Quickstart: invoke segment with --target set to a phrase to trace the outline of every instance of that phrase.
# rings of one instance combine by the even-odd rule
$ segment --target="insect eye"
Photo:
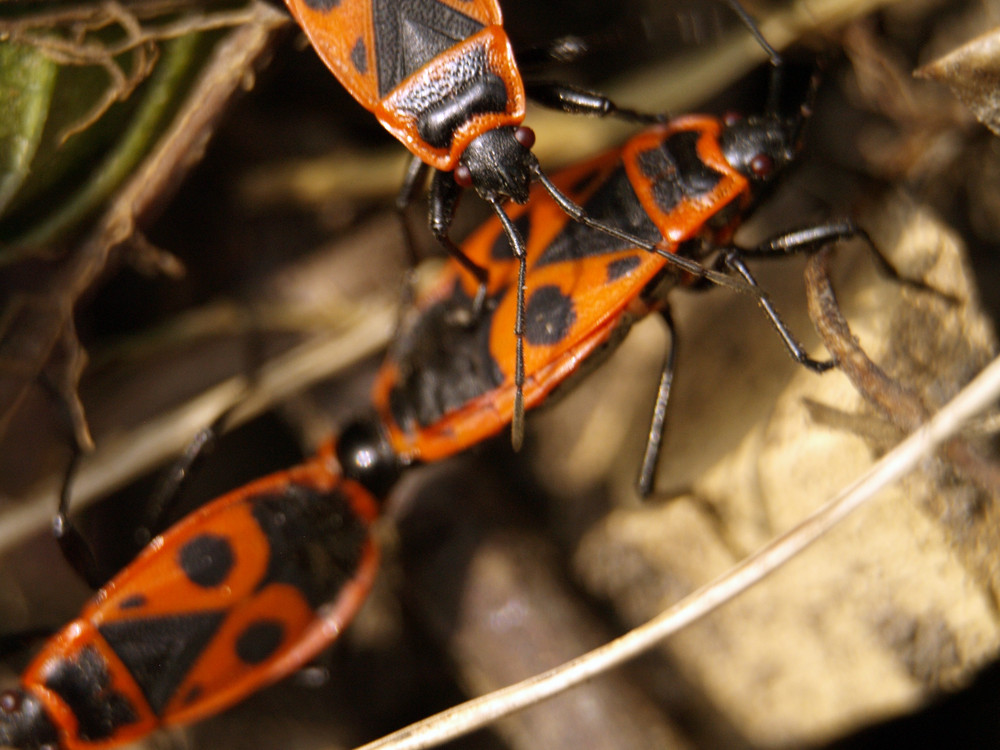
[[[753,157],[750,163],[750,168],[754,176],[762,179],[770,176],[774,169],[774,161],[767,153],[760,153]]]
[[[473,180],[471,171],[465,164],[459,164],[454,170],[453,174],[455,182],[462,188],[471,188],[473,184]]]
[[[736,124],[743,119],[740,113],[733,111],[728,111],[723,115],[722,119],[724,126],[730,127]]]
[[[514,135],[516,141],[525,148],[530,150],[535,144],[536,137],[534,132],[531,128],[524,126],[520,126],[515,130]]]

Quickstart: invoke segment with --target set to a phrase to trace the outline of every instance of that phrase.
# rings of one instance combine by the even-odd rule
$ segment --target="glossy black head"
[[[399,477],[402,467],[401,463],[379,427],[376,419],[364,419],[352,422],[343,430],[337,441],[336,454],[345,476],[358,482],[381,500],[386,496]]]
[[[808,64],[788,64],[778,59],[772,61],[765,114],[743,117],[730,114],[725,117],[720,142],[728,162],[749,180],[755,194],[758,198],[767,192],[766,188],[774,182],[797,157],[802,148],[803,131],[811,115],[821,80],[820,70],[813,60]]]
[[[57,730],[40,702],[37,698],[21,689],[0,692],[0,747],[9,747],[21,750],[56,750],[59,746]]]
[[[492,129],[475,138],[465,149],[454,172],[455,181],[464,188],[474,188],[483,199],[492,202],[501,199],[511,199],[518,203],[524,203],[528,198],[531,179],[537,162],[530,150],[534,142],[534,135],[530,129],[525,127],[504,126]]]
[[[783,119],[775,116],[765,115],[743,118],[728,117],[719,141],[728,162],[749,180],[754,187],[761,187],[771,182],[793,161],[797,154],[798,125],[796,121]]]

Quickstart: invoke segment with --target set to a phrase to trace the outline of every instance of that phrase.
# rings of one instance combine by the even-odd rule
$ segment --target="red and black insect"
[[[410,203],[423,184],[428,167],[435,170],[430,192],[429,220],[432,233],[480,284],[469,305],[478,312],[493,266],[487,258],[473,258],[450,238],[449,231],[461,189],[472,188],[494,208],[515,258],[520,262],[516,309],[511,325],[520,352],[525,324],[523,290],[526,268],[523,236],[505,215],[502,202],[505,198],[520,204],[528,200],[531,182],[544,176],[531,150],[536,136],[523,124],[526,96],[565,112],[621,117],[636,122],[662,121],[662,117],[620,108],[607,97],[556,82],[524,82],[516,63],[497,0],[285,0],[321,58],[350,93],[414,154],[398,200],[401,209]],[[518,352],[512,440],[519,447],[523,432],[523,360]],[[734,285],[734,281],[672,255],[667,262],[721,284]],[[778,58],[736,0],[726,0],[773,58]],[[622,230],[589,216],[586,223],[593,229],[620,235]],[[578,221],[583,219],[578,209],[558,201]]]
[[[485,283],[486,267],[469,261],[447,236],[460,188],[473,188],[498,211],[500,200],[507,198],[523,204],[538,165],[530,150],[534,143],[534,133],[522,124],[525,116],[526,88],[505,29],[497,0],[285,0],[321,58],[349,92],[410,150],[414,157],[400,199],[407,203],[419,188],[428,168],[436,169],[431,194],[431,229],[452,253]],[[619,114],[636,119],[640,115],[619,109],[604,97],[559,84],[549,83],[531,85],[531,95],[559,108],[602,115]]]
[[[665,360],[638,483],[640,494],[650,493],[661,442],[674,365],[675,334],[666,302],[669,289],[699,280],[677,271],[667,260],[677,255],[727,269],[759,291],[758,301],[795,360],[820,373],[833,363],[809,359],[743,261],[749,257],[771,257],[816,249],[831,242],[861,235],[889,275],[896,275],[861,229],[847,219],[780,234],[750,249],[733,245],[733,233],[796,155],[805,111],[788,118],[772,113],[751,117],[691,115],[640,132],[622,147],[555,175],[552,186],[536,187],[526,205],[508,207],[512,219],[527,239],[523,390],[525,407],[534,408],[553,392],[603,360],[637,319],[657,311],[669,327],[671,344]],[[399,337],[377,380],[374,400],[383,426],[385,446],[370,449],[369,454],[401,458],[406,462],[439,459],[502,430],[513,418],[518,387],[514,344],[506,333],[516,314],[518,270],[498,222],[492,219],[464,243],[468,256],[492,269],[483,314],[464,324],[456,324],[477,289],[476,279],[452,263],[419,305],[420,313]],[[575,202],[582,212],[622,231],[618,239],[568,219]]]
[[[374,578],[378,557],[370,532],[380,504],[414,455],[396,455],[383,437],[390,428],[372,414],[350,424],[305,464],[267,476],[212,501],[151,541],[139,556],[100,590],[76,619],[50,638],[23,673],[20,688],[0,693],[0,745],[7,747],[88,750],[111,747],[139,739],[162,726],[196,721],[218,712],[303,666],[338,637],[365,599]],[[87,580],[94,579],[92,554],[66,516],[66,495],[54,524],[65,554]],[[470,443],[452,442],[450,454],[468,447],[479,438],[469,430]]]
[[[194,721],[216,713],[299,668],[335,639],[364,601],[376,572],[377,554],[368,530],[377,513],[377,503],[363,487],[342,477],[330,443],[307,463],[253,482],[206,505],[155,539],[132,563],[99,591],[78,617],[48,641],[22,675],[20,689],[0,694],[0,745],[21,748],[63,748],[77,750],[110,747],[139,739],[161,726]]]

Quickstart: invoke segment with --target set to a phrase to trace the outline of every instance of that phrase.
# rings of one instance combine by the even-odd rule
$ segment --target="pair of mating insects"
[[[831,365],[808,358],[745,266],[745,258],[799,252],[862,233],[848,221],[787,233],[748,250],[732,245],[733,233],[797,153],[807,106],[789,118],[778,113],[781,62],[736,1],[728,0],[768,52],[773,72],[767,109],[757,118],[693,116],[655,123],[617,149],[548,178],[530,152],[534,136],[522,124],[526,94],[493,0],[286,0],[318,52],[352,93],[416,155],[401,195],[406,203],[431,167],[430,227],[454,257],[430,291],[421,297],[376,378],[372,413],[349,424],[305,463],[246,485],[202,507],[157,538],[86,606],[78,618],[49,640],[21,677],[21,688],[0,695],[0,744],[22,748],[103,748],[138,739],[164,724],[190,722],[213,714],[301,667],[336,638],[366,598],[378,561],[370,530],[382,503],[405,466],[447,458],[512,425],[515,444],[521,441],[524,410],[538,405],[570,376],[609,353],[637,318],[658,312],[670,327],[665,295],[676,284],[716,283],[754,294],[796,360],[818,372]],[[472,188],[493,206],[496,216],[458,248],[447,233],[461,188]],[[649,492],[658,455],[674,366],[672,343],[663,368],[639,482],[641,493]],[[601,114],[622,113],[607,98],[548,83],[530,90],[536,98],[565,110]],[[55,524],[64,549],[79,551],[80,537],[68,520],[65,494]]]

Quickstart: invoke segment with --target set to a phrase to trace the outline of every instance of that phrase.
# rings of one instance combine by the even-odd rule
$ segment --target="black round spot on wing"
[[[235,561],[232,547],[228,539],[222,536],[213,534],[203,534],[193,538],[182,547],[178,554],[178,563],[186,576],[194,584],[204,588],[217,587],[226,581]]]
[[[533,346],[553,345],[565,338],[576,319],[575,305],[572,299],[564,294],[557,286],[547,285],[539,288],[532,293],[526,302],[525,313],[525,340]]]
[[[238,637],[236,643],[236,654],[242,662],[252,665],[258,664],[266,660],[277,650],[284,640],[284,627],[280,622],[271,620],[260,620],[247,627]]]
[[[146,596],[142,594],[134,594],[125,598],[119,605],[119,610],[126,610],[140,608],[146,605],[147,601],[148,601]]]

